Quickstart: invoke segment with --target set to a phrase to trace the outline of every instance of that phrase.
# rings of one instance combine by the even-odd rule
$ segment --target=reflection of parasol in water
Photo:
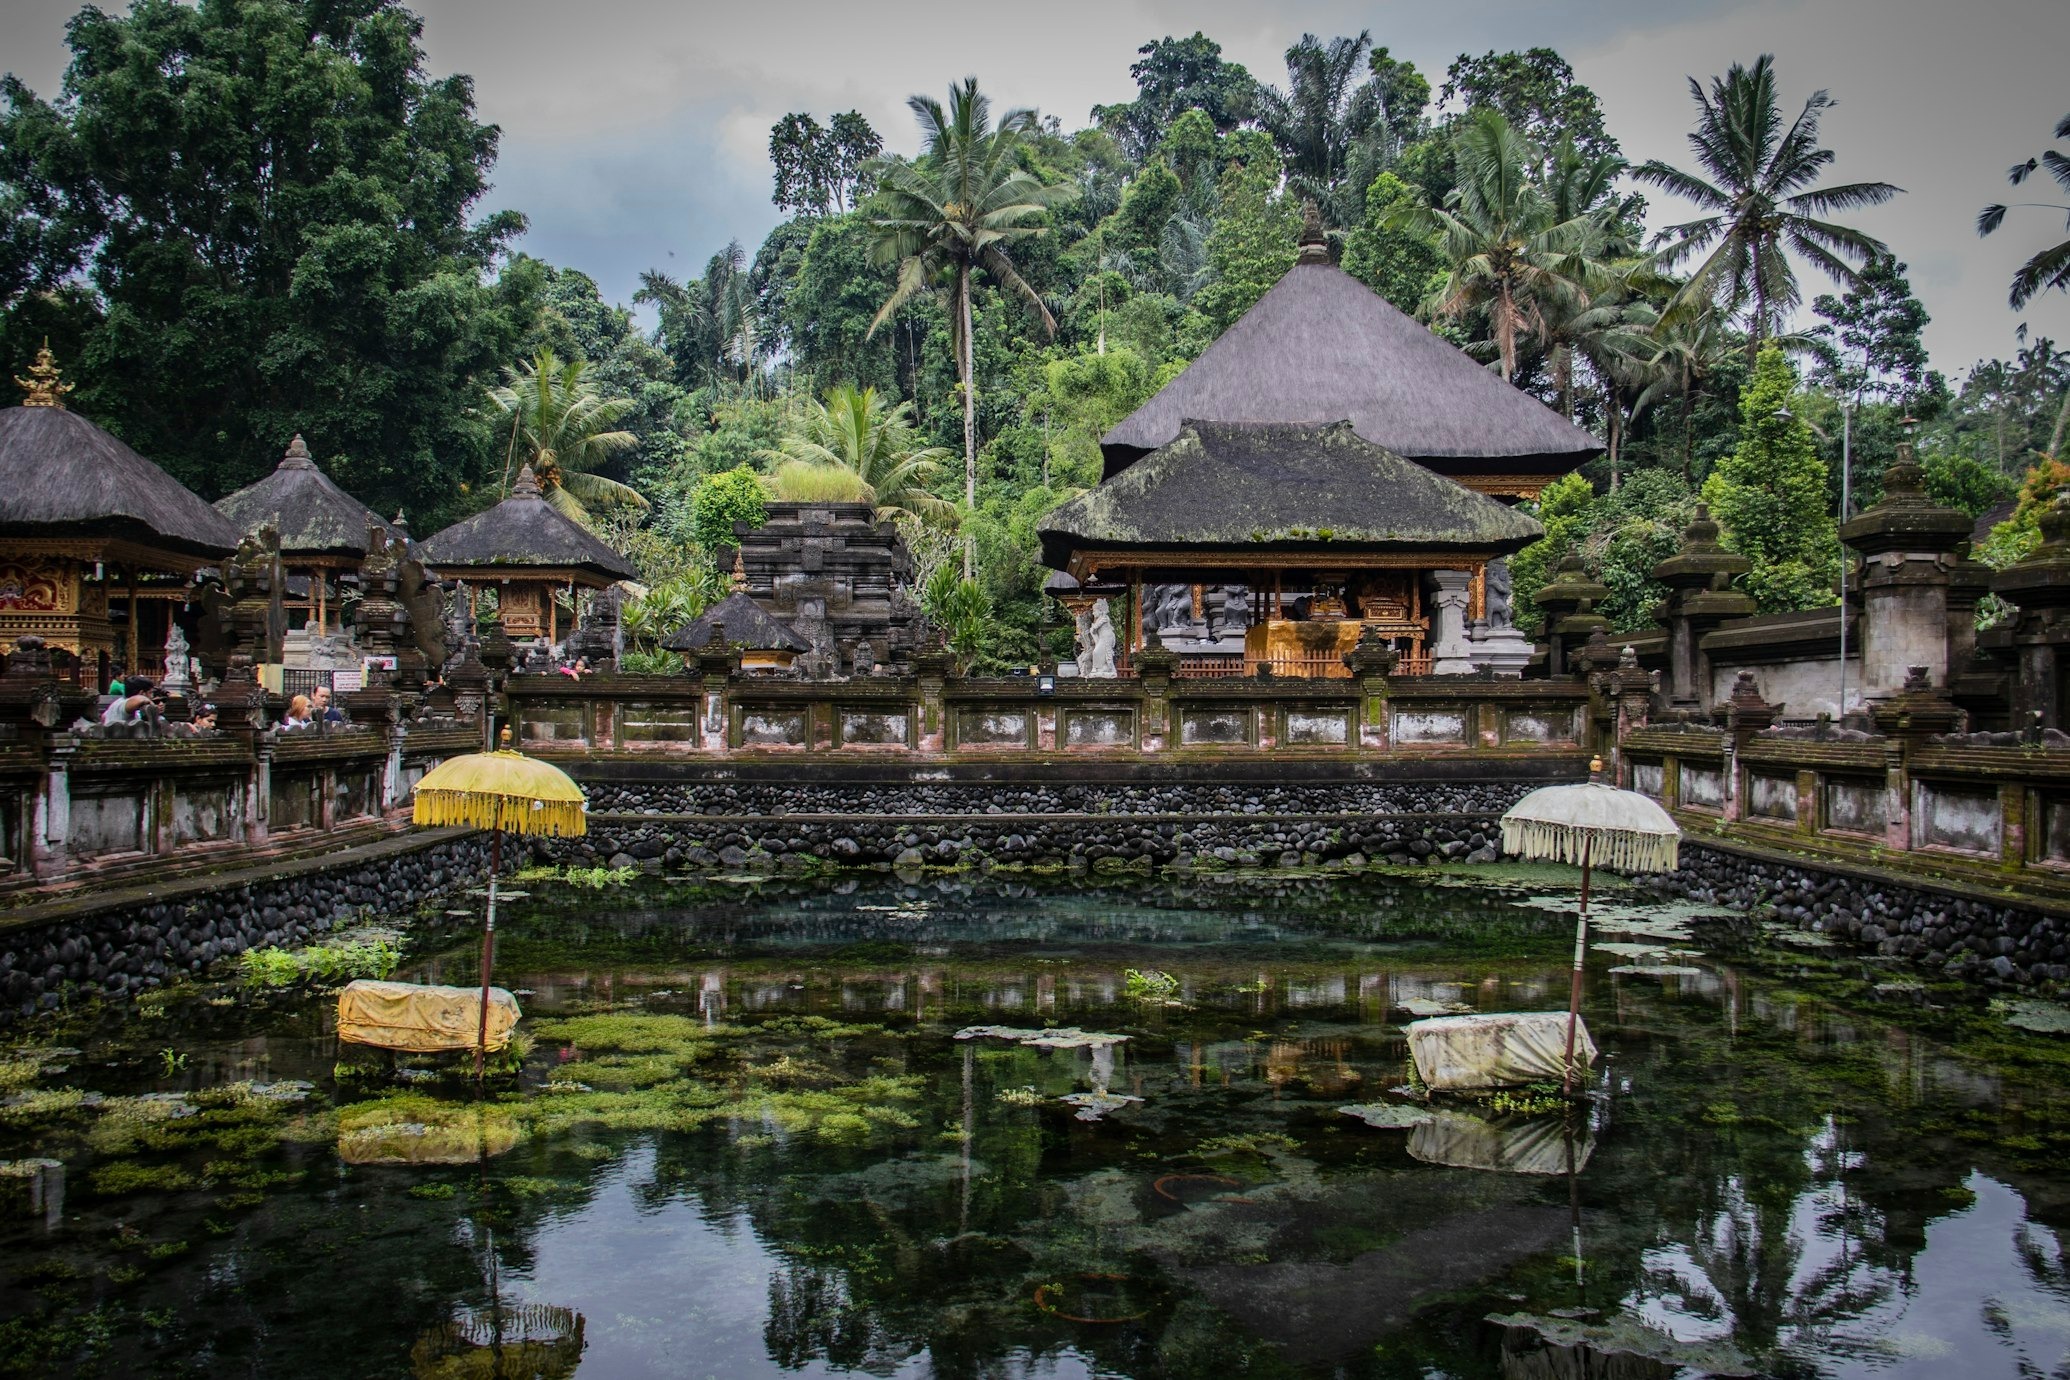
[[[431,826],[460,825],[491,830],[492,839],[481,969],[480,1025],[475,1050],[476,1074],[482,1074],[486,1049],[497,891],[503,833],[568,837],[586,834],[585,800],[581,789],[560,768],[509,749],[510,729],[503,729],[504,750],[449,758],[426,774],[415,787],[413,817],[415,824]]]
[[[411,1350],[412,1375],[418,1380],[567,1380],[577,1372],[584,1348],[584,1320],[580,1312],[558,1305],[530,1304],[505,1307],[496,1299],[488,1309],[471,1309],[452,1320],[429,1329],[418,1338]]]
[[[1591,867],[1599,866],[1630,873],[1671,871],[1678,863],[1679,828],[1664,809],[1648,797],[1600,782],[1601,759],[1593,760],[1588,783],[1545,787],[1530,792],[1501,817],[1503,851],[1516,857],[1579,864],[1582,875],[1570,993],[1563,1091],[1571,1094],[1574,1077],[1574,1047],[1583,976]]]

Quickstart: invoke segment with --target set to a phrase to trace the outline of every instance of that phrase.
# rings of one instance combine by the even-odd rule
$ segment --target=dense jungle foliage
[[[1836,182],[1817,125],[1828,98],[1786,103],[1768,57],[1691,83],[1694,166],[1626,165],[1597,97],[1551,49],[1460,56],[1437,80],[1361,34],[1293,45],[1283,74],[1248,73],[1204,34],[1146,42],[1131,69],[1138,95],[1089,115],[992,110],[973,81],[913,101],[923,152],[907,160],[857,112],[786,114],[769,136],[779,223],[758,246],[719,246],[694,278],[649,271],[632,303],[609,303],[584,273],[515,250],[524,216],[483,206],[499,132],[476,118],[470,79],[426,72],[419,19],[390,0],[137,0],[125,15],[81,10],[62,92],[46,101],[10,77],[0,89],[0,364],[22,373],[46,338],[78,389],[72,402],[209,498],[261,477],[296,431],[346,487],[426,533],[499,497],[519,459],[552,460],[549,488],[693,608],[712,593],[729,526],[766,497],[865,497],[908,527],[923,583],[958,558],[979,589],[941,595],[986,610],[964,651],[983,665],[1023,665],[1069,642],[1043,598],[1034,531],[1045,512],[1098,477],[1097,438],[1208,346],[1291,265],[1305,204],[1314,203],[1344,269],[1607,442],[1608,453],[1542,497],[1549,538],[1516,562],[1521,604],[1569,549],[1612,588],[1618,625],[1645,626],[1658,593],[1646,575],[1704,500],[1756,566],[1747,584],[1766,609],[1831,602],[1844,431],[1858,511],[1911,429],[1938,497],[1978,515],[2012,496],[2030,467],[2059,450],[2070,407],[2070,360],[2044,339],[1949,382],[1929,368],[1901,253],[1847,226],[1846,213],[1896,194],[1882,182]],[[1695,202],[1700,219],[1647,236],[1644,195],[1657,187]],[[1814,328],[1792,333],[1804,297]]]

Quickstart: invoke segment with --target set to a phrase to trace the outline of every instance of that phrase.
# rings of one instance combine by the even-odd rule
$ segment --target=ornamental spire
[[[74,385],[62,382],[46,337],[30,369],[28,378],[16,377],[14,381],[24,390],[25,396],[21,405],[25,407],[48,407],[64,410],[64,396],[73,390]]]

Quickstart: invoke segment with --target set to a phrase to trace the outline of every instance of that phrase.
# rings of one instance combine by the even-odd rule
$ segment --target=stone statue
[[[1087,623],[1080,650],[1080,675],[1089,678],[1115,678],[1117,673],[1115,632],[1107,599],[1096,600],[1087,616]]]
[[[184,631],[177,621],[171,621],[164,649],[164,663],[165,669],[162,685],[166,692],[184,694],[192,681],[192,660],[191,649]]]
[[[1484,606],[1487,625],[1492,631],[1513,627],[1512,581],[1506,560],[1496,559],[1488,562],[1484,569],[1485,599]]]

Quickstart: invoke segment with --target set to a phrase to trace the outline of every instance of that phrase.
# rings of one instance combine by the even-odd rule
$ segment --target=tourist
[[[202,704],[191,719],[191,726],[195,732],[211,732],[217,730],[218,710],[214,704]]]
[[[114,726],[156,721],[158,716],[157,698],[153,682],[145,677],[133,677],[127,681],[123,690],[115,694],[103,712],[101,721],[104,726]]]
[[[315,717],[324,723],[342,725],[346,722],[346,718],[341,711],[332,705],[332,691],[329,685],[319,685],[314,689],[312,697],[312,709]]]
[[[306,729],[312,726],[311,702],[308,696],[296,693],[290,700],[280,726],[284,730]]]
[[[559,673],[578,681],[585,675],[593,673],[587,656],[580,656],[574,662],[559,668]]]
[[[112,676],[108,684],[107,693],[117,697],[122,697],[127,693],[125,681],[125,672],[119,664],[114,668]]]

